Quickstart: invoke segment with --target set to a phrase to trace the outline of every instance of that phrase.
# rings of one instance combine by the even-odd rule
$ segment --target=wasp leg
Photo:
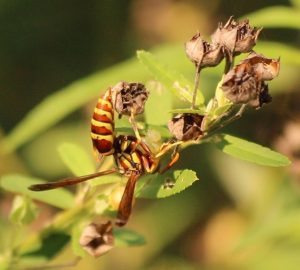
[[[173,154],[174,154],[175,151],[179,151],[178,150],[179,145],[183,143],[182,141],[176,141],[174,142],[169,142],[162,145],[159,152],[155,155],[155,158],[158,158],[164,155],[165,154],[174,147],[175,147]]]
[[[117,217],[117,219],[115,223],[117,226],[124,226],[127,222],[131,214],[132,209],[132,205],[135,187],[137,181],[140,175],[140,173],[135,171],[133,171],[130,176],[127,182],[119,207]]]
[[[178,145],[177,145],[174,150],[171,156],[171,160],[169,162],[165,167],[160,170],[159,171],[160,174],[162,174],[169,169],[178,161],[180,156],[178,150]]]

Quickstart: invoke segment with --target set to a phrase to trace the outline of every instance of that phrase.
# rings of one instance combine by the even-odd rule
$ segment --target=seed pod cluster
[[[92,223],[88,225],[83,229],[79,242],[82,247],[91,255],[95,257],[98,257],[104,254],[114,247],[114,243],[113,228],[111,220],[107,222],[98,224],[94,223]]]
[[[192,39],[185,44],[185,48],[187,57],[197,66],[200,66],[201,68],[208,67],[212,67],[217,65],[223,60],[224,56],[224,55],[222,47],[217,44],[211,44],[201,38],[200,33],[198,33],[192,37]]]
[[[248,19],[241,21],[235,21],[232,15],[223,27],[222,23],[220,23],[216,31],[211,36],[213,42],[220,45],[224,47],[224,49],[233,54],[233,55],[237,55],[241,53],[246,53],[251,51],[256,44],[257,39],[260,32],[261,32],[262,28],[251,27]]]
[[[196,68],[195,84],[191,109],[195,109],[195,101],[199,83],[200,73],[203,68],[217,66],[225,58],[226,62],[223,79],[222,83],[217,88],[215,98],[209,103],[215,105],[210,109],[206,108],[207,115],[201,115],[191,112],[174,116],[168,124],[169,130],[176,139],[184,141],[191,140],[198,140],[203,134],[201,126],[210,126],[209,122],[218,121],[218,116],[212,111],[216,111],[223,106],[227,106],[227,110],[235,104],[243,104],[251,107],[258,108],[272,100],[266,82],[273,79],[278,76],[280,67],[279,60],[267,58],[253,51],[262,28],[251,27],[248,20],[237,21],[231,16],[225,24],[219,23],[218,27],[211,36],[211,43],[207,42],[201,37],[200,33],[196,33],[189,41],[185,43],[185,51],[188,58],[195,64]],[[242,53],[250,53],[248,57],[232,68],[233,58]],[[224,114],[223,107],[220,111]]]
[[[169,130],[177,140],[183,141],[194,140],[199,139],[202,134],[202,133],[201,129],[200,129],[203,118],[204,117],[198,114],[186,113],[182,113],[184,114],[179,114],[173,117],[171,121],[169,121],[168,126]]]
[[[131,113],[137,115],[143,113],[145,104],[148,98],[149,92],[142,83],[134,82],[130,83],[126,82],[120,82],[112,88],[112,102],[115,110],[121,115],[131,115]]]
[[[259,108],[265,103],[269,103],[272,99],[268,91],[268,86],[265,82],[273,79],[278,76],[279,72],[280,64],[279,60],[270,59],[263,56],[255,53],[251,53],[247,58],[237,65],[227,73],[224,77],[223,82],[221,87],[224,92],[225,96],[232,102],[238,104],[246,104],[252,107]]]
[[[191,61],[202,68],[208,67],[212,67],[217,65],[221,62],[227,52],[231,57],[242,53],[246,53],[251,51],[255,45],[259,34],[261,32],[262,28],[251,27],[248,20],[239,21],[235,21],[231,16],[224,26],[220,22],[218,27],[211,37],[212,43],[207,42],[201,38],[200,33],[198,33],[192,37],[192,39],[185,43],[185,50],[188,57]]]

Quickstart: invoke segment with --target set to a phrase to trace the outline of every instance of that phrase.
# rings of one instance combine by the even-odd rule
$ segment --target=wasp
[[[117,216],[115,223],[118,227],[126,224],[131,214],[132,208],[132,204],[136,182],[143,174],[147,173],[164,172],[173,166],[179,158],[179,154],[177,148],[177,143],[170,142],[162,144],[158,153],[154,154],[147,145],[146,143],[141,140],[139,135],[120,135],[116,136],[114,125],[114,94],[114,89],[109,88],[101,98],[99,98],[94,110],[91,121],[91,135],[94,151],[97,155],[99,161],[103,157],[113,155],[115,163],[115,168],[98,172],[88,175],[68,178],[55,182],[32,185],[28,188],[33,191],[43,191],[77,184],[98,177],[114,173],[118,173],[128,178],[118,209]],[[164,168],[160,168],[160,163],[161,157],[173,147],[176,149],[173,153],[171,159]],[[131,118],[133,114],[131,110],[130,114]],[[134,129],[135,133],[139,130]]]

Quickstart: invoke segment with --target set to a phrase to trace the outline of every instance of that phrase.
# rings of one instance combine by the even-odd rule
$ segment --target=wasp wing
[[[131,214],[133,198],[134,194],[135,186],[137,181],[140,176],[140,173],[137,173],[133,172],[130,176],[127,182],[121,201],[119,207],[117,216],[116,225],[120,226],[124,226],[127,222]]]
[[[42,191],[54,189],[67,186],[74,185],[91,179],[105,175],[111,174],[116,172],[116,169],[110,169],[112,170],[101,171],[103,172],[98,172],[88,175],[86,175],[78,177],[72,177],[60,180],[61,181],[47,183],[39,184],[32,185],[27,188],[33,191]]]

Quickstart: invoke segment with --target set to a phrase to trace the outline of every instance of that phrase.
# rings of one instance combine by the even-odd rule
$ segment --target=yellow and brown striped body
[[[137,137],[121,135],[116,138],[115,145],[115,151],[114,156],[116,164],[120,173],[125,175],[130,176],[132,172],[138,173],[140,175],[146,172],[151,173],[155,172],[158,168],[159,160],[152,156],[150,150],[147,145],[141,142],[138,143]]]
[[[111,89],[109,88],[105,93],[103,97],[98,99],[98,101],[94,110],[91,122],[91,136],[94,149],[99,155],[107,156],[114,153],[114,141],[115,137],[114,132],[114,110],[111,99]]]

